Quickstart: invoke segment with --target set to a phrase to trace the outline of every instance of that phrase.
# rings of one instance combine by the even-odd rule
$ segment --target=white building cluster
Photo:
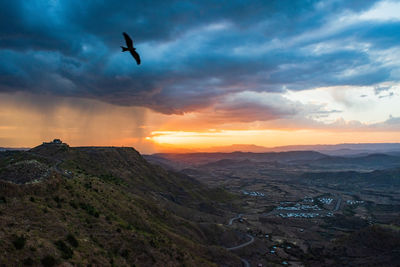
[[[265,197],[265,194],[260,192],[254,191],[249,192],[247,191],[243,191],[244,196],[245,195],[254,196],[261,197]]]
[[[333,198],[322,197],[317,199],[319,200],[319,201],[324,204],[329,205],[332,203],[333,199]]]
[[[349,205],[363,204],[365,202],[361,200],[348,200],[345,202]]]
[[[332,217],[333,215],[333,213],[329,212],[327,214],[313,213],[280,213],[279,216],[283,218],[308,218],[325,217]]]
[[[309,205],[298,203],[297,203],[293,206],[279,206],[275,209],[280,210],[289,210],[293,211],[304,210],[312,210],[316,211],[317,210],[322,210],[316,205]]]

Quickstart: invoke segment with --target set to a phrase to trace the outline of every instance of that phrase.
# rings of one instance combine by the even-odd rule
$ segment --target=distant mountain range
[[[342,144],[327,145],[325,144],[315,145],[292,145],[286,146],[268,147],[260,146],[252,144],[235,144],[228,146],[219,146],[201,149],[191,150],[174,151],[177,153],[222,152],[228,153],[237,151],[246,152],[253,152],[257,153],[272,152],[297,151],[311,150],[320,152],[329,155],[346,156],[364,154],[381,153],[394,152],[400,154],[400,143],[346,143]],[[164,151],[167,153],[173,151],[172,149]]]
[[[264,153],[242,152],[236,152],[226,153],[220,152],[208,153],[204,152],[200,153],[188,153],[184,154],[180,153],[162,153],[151,155],[145,155],[144,157],[151,162],[154,162],[160,165],[169,165],[172,163],[183,166],[188,165],[200,165],[222,160],[233,160],[237,161],[248,160],[259,162],[283,162],[287,163],[292,161],[309,160],[315,160],[324,158],[327,155],[313,151],[290,151],[286,152],[272,152]]]
[[[351,188],[354,190],[357,187],[362,189],[373,186],[376,187],[386,188],[389,186],[400,186],[400,168],[394,168],[396,169],[381,170],[377,170],[370,172],[343,171],[339,172],[311,172],[303,173],[300,177],[307,183],[323,185],[321,184],[328,185],[347,190]]]
[[[286,152],[268,152],[264,153],[242,152],[238,152],[224,153],[220,152],[208,153],[204,152],[200,153],[189,153],[185,154],[179,153],[162,153],[144,156],[149,162],[171,169],[180,170],[191,167],[213,167],[236,166],[240,165],[249,167],[255,163],[274,163],[278,164],[303,166],[310,168],[333,170],[341,169],[352,170],[374,170],[400,167],[400,154],[395,153],[391,154],[376,153],[370,154],[361,154],[349,156],[333,156],[314,151],[290,151]]]

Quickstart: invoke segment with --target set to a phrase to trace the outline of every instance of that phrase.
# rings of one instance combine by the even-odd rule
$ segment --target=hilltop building
[[[59,139],[54,139],[53,141],[49,142],[43,142],[43,144],[63,144],[63,142]]]

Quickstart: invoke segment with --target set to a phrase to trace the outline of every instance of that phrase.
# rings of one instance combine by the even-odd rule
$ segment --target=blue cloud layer
[[[308,89],[323,86],[348,85],[374,85],[384,82],[399,82],[400,62],[389,64],[376,56],[396,48],[400,42],[400,20],[368,20],[356,19],[359,15],[377,5],[376,1],[296,1],[292,0],[266,1],[107,1],[22,1],[0,1],[0,92],[28,91],[35,94],[48,93],[56,95],[92,98],[119,105],[133,105],[144,106],[163,113],[179,113],[196,110],[215,104],[216,99],[243,91],[272,92]],[[130,33],[142,58],[142,65],[137,67],[129,54],[121,54],[119,46],[123,44],[122,31]],[[250,103],[237,101],[230,106],[225,106],[227,111]]]

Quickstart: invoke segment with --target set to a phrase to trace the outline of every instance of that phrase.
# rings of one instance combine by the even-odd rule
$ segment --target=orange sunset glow
[[[398,132],[389,128],[385,131],[378,125],[359,124],[340,120],[330,124],[321,123],[302,127],[294,121],[286,121],[278,120],[266,122],[235,122],[232,118],[225,124],[219,120],[215,121],[216,114],[212,115],[210,111],[186,113],[181,115],[170,115],[160,114],[145,108],[133,107],[122,107],[91,100],[66,98],[58,98],[50,104],[46,102],[49,98],[24,95],[6,95],[2,94],[0,110],[2,123],[1,131],[0,146],[28,147],[37,145],[42,140],[49,140],[58,137],[74,146],[132,146],[146,153],[163,152],[161,151],[178,152],[187,150],[202,151],[210,147],[228,146],[234,144],[252,144],[268,147],[303,144],[305,145],[320,144],[357,143],[361,140],[366,143],[383,142],[387,143],[400,141]],[[31,104],[31,100],[44,103],[40,109]],[[43,113],[43,108],[48,111]]]

